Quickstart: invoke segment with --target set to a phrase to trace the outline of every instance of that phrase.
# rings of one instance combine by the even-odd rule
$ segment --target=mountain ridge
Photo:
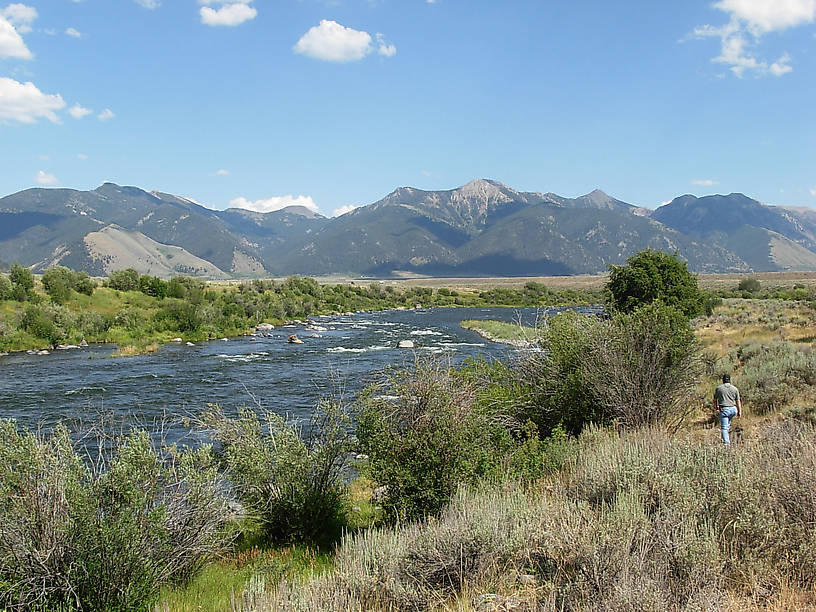
[[[679,252],[694,271],[717,272],[767,271],[797,268],[816,269],[816,211],[767,205],[739,193],[704,196],[683,195],[652,211],[618,200],[599,189],[571,199],[549,192],[522,192],[493,179],[476,179],[449,191],[399,187],[376,202],[331,219],[300,205],[264,213],[238,208],[215,210],[182,196],[105,182],[94,190],[31,188],[0,199],[0,261],[20,261],[38,271],[58,263],[97,274],[108,273],[124,262],[165,275],[191,272],[214,278],[300,274],[343,274],[387,277],[404,273],[470,276],[573,274],[598,273],[646,247]]]

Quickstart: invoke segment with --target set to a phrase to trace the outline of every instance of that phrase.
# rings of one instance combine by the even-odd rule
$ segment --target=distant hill
[[[95,190],[29,189],[0,199],[0,261],[18,261],[37,271],[59,264],[101,275],[129,266],[159,276],[186,274],[214,278],[265,276],[342,274],[387,277],[406,273],[461,276],[562,275],[603,272],[609,263],[618,264],[645,247],[678,252],[697,272],[742,272],[816,268],[816,210],[767,206],[739,193],[703,197],[681,196],[652,212],[619,200],[598,190],[573,199],[552,193],[520,192],[493,180],[479,179],[453,190],[427,191],[403,186],[376,202],[331,220],[303,207],[291,207],[265,214],[241,209],[212,210],[184,197],[106,183]]]
[[[728,195],[713,195],[700,198],[690,195],[681,196],[660,207],[652,214],[652,218],[683,233],[727,249],[738,256],[755,271],[794,270],[816,270],[816,215],[806,209],[789,209],[765,205],[740,193],[733,193]]]

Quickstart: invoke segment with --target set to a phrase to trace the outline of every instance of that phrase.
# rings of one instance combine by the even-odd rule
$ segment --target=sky
[[[628,203],[653,208],[679,195],[741,192],[769,204],[816,207],[816,0],[623,1],[471,0],[31,0],[10,3],[0,0],[0,196],[37,186],[92,189],[107,181],[180,195],[217,210],[235,206],[264,211],[301,203],[329,217],[378,200],[399,186],[449,190],[476,178],[493,178],[513,188],[575,197],[599,188]]]

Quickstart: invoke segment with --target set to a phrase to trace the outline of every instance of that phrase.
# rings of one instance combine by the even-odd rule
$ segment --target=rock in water
[[[415,344],[413,341],[409,340],[400,340],[398,343],[397,347],[403,349],[411,349],[415,348]]]
[[[298,338],[294,333],[287,338],[287,343],[296,344],[303,344],[303,341]]]

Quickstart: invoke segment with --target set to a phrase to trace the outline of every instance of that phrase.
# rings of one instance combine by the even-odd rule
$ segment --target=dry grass
[[[129,357],[152,353],[157,352],[161,346],[157,343],[153,343],[146,345],[131,345],[121,346],[111,357]]]

